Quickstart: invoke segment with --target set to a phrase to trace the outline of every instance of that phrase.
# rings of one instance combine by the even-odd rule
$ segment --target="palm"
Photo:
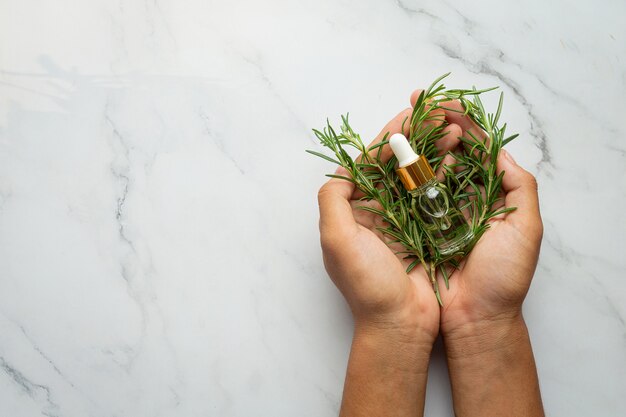
[[[428,330],[436,335],[438,330],[440,311],[437,301],[433,294],[431,285],[424,270],[418,267],[414,268],[408,275],[405,271],[410,263],[394,252],[403,248],[393,244],[389,245],[388,240],[377,228],[383,225],[380,217],[369,212],[356,208],[363,205],[375,205],[375,202],[364,202],[353,197],[350,202],[353,209],[353,215],[359,227],[359,231],[352,243],[354,254],[359,260],[358,264],[367,272],[366,279],[362,280],[360,290],[364,292],[362,296],[370,301],[374,300],[381,305],[387,305],[401,307],[397,301],[416,304]]]
[[[536,183],[530,174],[518,168],[505,174],[503,185],[509,187],[509,192],[503,193],[496,209],[506,206],[516,206],[518,210],[491,220],[491,227],[481,238],[472,251],[462,263],[460,270],[454,272],[449,282],[449,291],[443,290],[441,295],[444,305],[441,315],[442,327],[451,326],[469,316],[480,317],[494,317],[511,308],[520,306],[528,290],[537,262],[542,232],[541,221],[536,203],[518,195],[523,192],[521,187],[535,187],[532,200],[536,199]],[[446,119],[460,127],[464,137],[486,137],[484,132],[477,127],[468,117],[457,112],[446,112]],[[449,108],[463,109],[458,102],[451,102]],[[503,169],[502,162],[511,167],[510,162],[498,160],[499,169]]]
[[[444,305],[442,312],[442,325],[453,324],[457,317],[470,311],[484,317],[490,317],[502,311],[506,306],[517,305],[524,297],[528,289],[534,268],[534,262],[528,263],[528,259],[536,259],[538,252],[538,248],[523,237],[515,227],[503,220],[497,220],[481,239],[462,265],[461,269],[455,272],[450,279],[450,287],[448,291],[442,291],[442,298]]]
[[[353,183],[338,179],[332,179],[323,186],[318,195],[320,210],[320,233],[325,266],[331,278],[347,300],[357,321],[366,322],[370,319],[398,326],[413,326],[427,332],[432,338],[438,334],[440,310],[426,274],[418,268],[407,275],[407,262],[395,253],[403,249],[389,243],[376,227],[383,226],[381,217],[357,208],[359,206],[377,203],[362,201]],[[389,122],[369,147],[382,141],[387,135],[403,131],[404,122],[412,113],[412,109],[406,109]],[[392,155],[390,147],[386,145],[380,148],[380,159],[386,162]],[[345,176],[349,174],[341,167],[336,173]]]

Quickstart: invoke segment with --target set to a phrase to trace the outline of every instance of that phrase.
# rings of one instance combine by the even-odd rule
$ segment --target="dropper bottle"
[[[431,243],[441,255],[447,255],[462,250],[473,238],[472,230],[457,206],[448,188],[437,180],[434,172],[425,156],[416,154],[403,134],[397,133],[392,135],[389,141],[390,146],[398,161],[398,166],[396,171],[404,186],[411,196],[411,205],[414,216],[421,224]]]

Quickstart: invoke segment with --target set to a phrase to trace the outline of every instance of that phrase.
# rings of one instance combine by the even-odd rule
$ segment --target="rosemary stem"
[[[451,152],[463,170],[444,170],[444,183],[448,184],[455,203],[465,202],[463,207],[471,207],[471,226],[475,232],[475,239],[463,251],[456,254],[466,256],[489,225],[488,220],[500,210],[494,207],[501,193],[501,183],[496,169],[497,155],[503,144],[512,141],[517,135],[503,139],[506,123],[499,125],[503,100],[501,95],[496,113],[487,113],[479,95],[493,89],[446,89],[441,81],[447,74],[438,79],[419,96],[411,114],[405,121],[409,120],[409,141],[415,151],[425,156],[434,167],[442,162],[436,142],[442,138],[446,121],[441,113],[433,114],[436,109],[446,109],[442,103],[454,100],[459,100],[463,108],[462,115],[472,120],[481,131],[479,137],[470,134],[477,144],[469,149],[464,146]],[[419,222],[412,213],[411,199],[402,186],[400,178],[394,172],[390,161],[381,161],[381,153],[384,142],[379,142],[368,148],[350,125],[347,115],[342,117],[341,131],[334,130],[328,120],[324,129],[313,131],[321,143],[335,155],[331,157],[315,151],[308,152],[344,167],[349,172],[345,175],[328,174],[334,178],[341,178],[352,182],[363,194],[362,201],[376,201],[381,207],[361,207],[384,220],[384,227],[377,228],[389,238],[388,243],[400,243],[406,250],[405,254],[416,258],[406,270],[409,271],[420,262],[432,286],[438,301],[442,305],[437,278],[440,269],[447,288],[450,275],[445,265],[452,258],[443,256],[436,250],[431,251],[432,245]],[[362,153],[358,159],[353,159],[348,151],[348,146]],[[442,121],[442,125],[431,125],[431,121]],[[471,186],[476,193],[464,191]],[[475,151],[480,144],[479,152]]]

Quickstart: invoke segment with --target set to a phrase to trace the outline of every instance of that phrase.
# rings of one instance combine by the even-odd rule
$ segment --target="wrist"
[[[390,316],[379,316],[363,318],[355,316],[354,333],[354,337],[365,337],[373,339],[381,339],[400,346],[408,345],[417,346],[427,346],[432,347],[438,335],[438,322],[430,323],[430,320],[422,320],[407,312],[406,317],[396,315]]]
[[[468,358],[476,359],[483,355],[493,358],[493,353],[497,351],[504,352],[509,348],[528,342],[528,332],[521,312],[518,314],[506,315],[479,321],[468,321],[442,332],[448,360],[462,360]]]
[[[424,398],[430,355],[432,348],[432,337],[426,337],[422,332],[402,326],[382,326],[378,323],[356,320],[355,329],[346,376],[340,416],[378,416],[389,415],[389,403],[394,405],[393,415],[421,416],[424,408]]]
[[[432,335],[418,327],[408,326],[403,323],[394,325],[357,321],[355,325],[353,341],[353,348],[369,350],[375,352],[378,358],[397,370],[417,371],[417,373],[426,372],[429,359],[435,339]]]
[[[499,308],[495,309],[482,307],[478,307],[475,305],[455,305],[454,308],[444,308],[441,314],[440,332],[443,338],[450,336],[452,337],[470,335],[484,327],[486,329],[491,327],[496,328],[509,326],[523,320],[521,305],[516,305],[506,309]]]
[[[543,416],[537,373],[528,332],[521,314],[514,317],[501,318],[497,320],[485,320],[481,322],[471,322],[444,337],[444,341],[454,403],[455,415],[472,416],[493,416],[508,415]]]
[[[384,311],[374,311],[367,309],[351,308],[355,322],[355,335],[366,333],[372,335],[380,335],[391,338],[397,341],[421,344],[434,344],[439,332],[440,325],[439,306],[435,303],[434,307],[410,292],[405,298],[392,309]]]
[[[358,354],[371,357],[370,363],[375,367],[388,374],[403,374],[408,379],[420,378],[428,373],[428,364],[433,345],[429,338],[422,337],[421,335],[407,334],[404,330],[399,332],[395,330],[383,330],[376,328],[355,326],[351,355]]]

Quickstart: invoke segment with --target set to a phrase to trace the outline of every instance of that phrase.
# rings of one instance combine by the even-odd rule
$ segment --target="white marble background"
[[[0,0],[0,416],[336,416],[351,336],[351,319],[342,299],[325,275],[318,245],[316,191],[331,166],[304,153],[305,148],[318,148],[309,129],[350,110],[352,123],[365,137],[373,137],[389,118],[408,105],[409,92],[450,70],[449,87],[501,85],[506,98],[503,118],[522,136],[508,149],[539,178],[546,233],[539,267],[525,307],[536,356],[546,410],[550,416],[623,416],[626,412],[626,221],[623,210],[626,204],[626,3],[619,1],[448,2],[389,1],[286,1],[66,0],[60,1]],[[427,416],[453,415],[444,358],[438,345],[432,361],[427,400]]]

